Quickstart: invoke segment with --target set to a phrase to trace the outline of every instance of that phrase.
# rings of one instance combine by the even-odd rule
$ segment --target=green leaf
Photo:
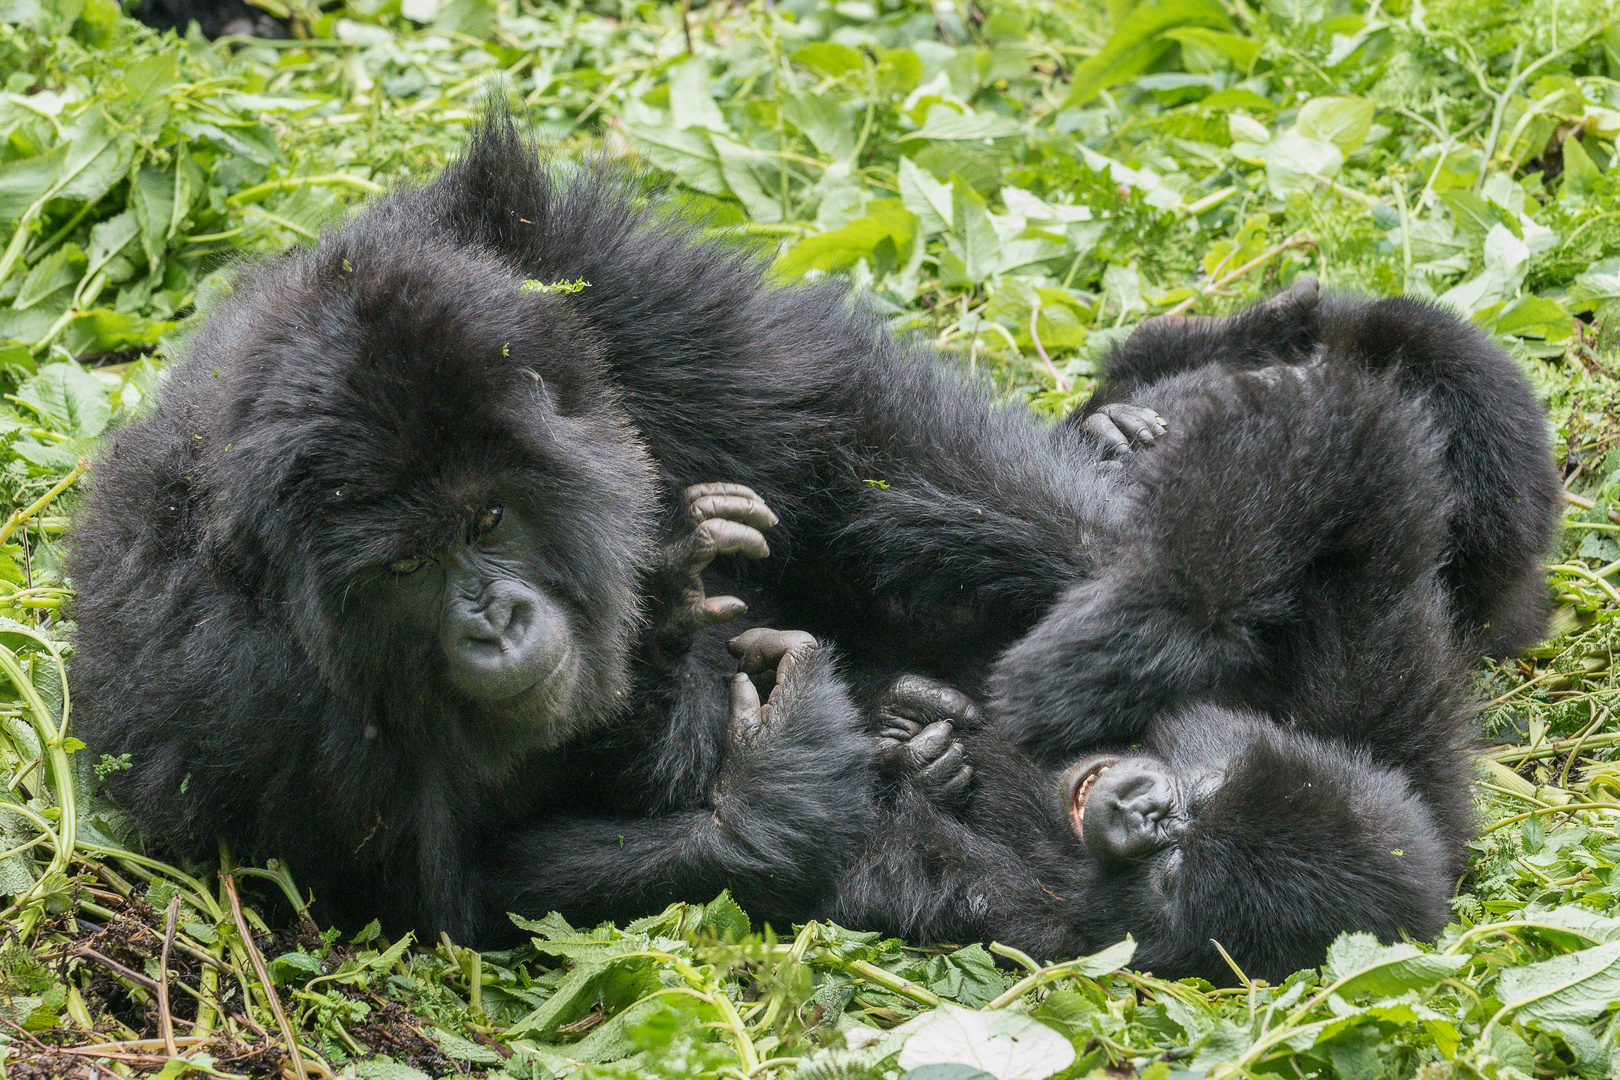
[[[1295,132],[1285,132],[1272,137],[1262,148],[1268,184],[1274,194],[1283,197],[1296,193],[1312,194],[1321,190],[1321,184],[1315,177],[1332,178],[1343,164],[1343,156],[1336,144],[1329,141],[1308,137]]]
[[[1373,104],[1359,96],[1346,95],[1316,98],[1309,101],[1299,110],[1294,129],[1302,136],[1333,143],[1345,157],[1360,147],[1368,134],[1374,114]]]
[[[807,237],[796,244],[776,262],[775,273],[784,280],[795,280],[812,269],[833,272],[850,268],[862,258],[871,258],[886,240],[892,245],[898,261],[903,263],[909,254],[917,223],[916,217],[897,200],[876,200],[868,205],[869,214],[831,232]]]
[[[979,141],[1018,135],[1023,130],[1015,121],[990,113],[960,113],[947,105],[940,104],[929,107],[924,125],[919,130],[905,135],[903,141],[927,140],[934,141]]]
[[[1384,946],[1370,933],[1342,934],[1328,950],[1325,969],[1336,993],[1342,998],[1361,996],[1385,997],[1431,986],[1466,966],[1471,960],[1466,956],[1450,956],[1423,952],[1407,942]]]
[[[55,181],[61,164],[67,152],[65,143],[55,147],[48,153],[6,162],[0,165],[0,221],[14,221],[20,219],[30,206],[42,198]]]
[[[718,154],[705,133],[677,130],[667,126],[654,126],[630,123],[626,125],[626,130],[633,142],[654,164],[673,173],[681,182],[694,189],[711,194],[729,194],[730,190],[721,168]]]
[[[1591,194],[1601,182],[1601,173],[1579,140],[1572,135],[1564,140],[1562,150],[1564,171],[1561,194],[1583,196]]]
[[[382,1057],[374,1057],[355,1062],[353,1067],[356,1075],[366,1080],[432,1080],[426,1073],[409,1065],[392,1061]]]
[[[1154,0],[1130,11],[1098,53],[1077,66],[1072,77],[1070,90],[1064,101],[1065,109],[1085,105],[1101,90],[1137,77],[1154,57],[1154,48],[1166,31],[1180,27],[1199,26],[1217,30],[1230,30],[1231,23],[1225,9],[1214,0]]]
[[[746,914],[730,895],[728,891],[723,891],[717,898],[704,906],[704,912],[697,931],[723,940],[742,940],[752,931],[751,922]]]
[[[275,957],[267,965],[273,982],[278,986],[284,987],[294,982],[302,983],[322,973],[322,962],[317,958],[300,950]]]
[[[1040,1022],[1010,1010],[974,1011],[947,1003],[904,1026],[908,1032],[898,1058],[898,1068],[907,1071],[929,1065],[946,1064],[964,1065],[987,1072],[1000,1080],[1043,1080],[1068,1068],[1077,1057],[1070,1041]]]
[[[854,151],[856,139],[855,116],[852,110],[828,97],[810,92],[784,95],[781,103],[784,117],[807,138],[822,154],[835,159],[845,159]]]
[[[940,257],[941,279],[950,283],[977,284],[985,280],[997,267],[1000,261],[1000,243],[984,199],[959,176],[952,180],[952,220],[947,252]]]
[[[33,307],[59,291],[76,285],[83,276],[89,260],[77,245],[69,243],[61,246],[36,264],[24,280],[12,306],[18,311]]]
[[[830,42],[815,42],[791,53],[791,59],[812,70],[824,75],[836,77],[861,69],[865,66],[861,54],[848,46]]]
[[[75,363],[55,363],[42,368],[37,375],[23,383],[17,392],[17,397],[32,407],[59,432],[80,437],[93,437],[101,433],[112,416],[106,388],[102,382]]]
[[[1571,307],[1579,311],[1591,311],[1599,318],[1609,322],[1620,318],[1620,256],[1593,263],[1574,279],[1570,292]]]
[[[1178,27],[1165,31],[1163,36],[1174,41],[1200,45],[1220,53],[1232,60],[1237,67],[1246,71],[1251,68],[1260,55],[1261,45],[1259,41],[1233,34],[1221,32],[1198,26],[1188,27]],[[1272,107],[1272,103],[1250,91],[1238,91],[1263,102],[1268,107]],[[1212,99],[1206,98],[1204,102],[1205,107],[1209,107]]]
[[[504,1060],[503,1056],[495,1050],[440,1028],[431,1029],[432,1038],[448,1056],[456,1060],[488,1065],[499,1064]]]
[[[730,129],[710,92],[712,81],[708,60],[701,58],[695,58],[671,68],[669,78],[669,101],[672,126],[678,129],[700,128],[714,132],[729,133]]]
[[[68,148],[52,192],[53,197],[89,202],[98,199],[127,174],[134,147],[128,136],[112,132],[101,109],[97,107],[86,112],[75,125]]]
[[[1608,1010],[1620,997],[1620,942],[1613,942],[1522,967],[1506,969],[1498,978],[1495,994],[1503,1003],[1503,1008],[1523,1019],[1533,1018],[1569,1021],[1588,1021]]]
[[[1537,338],[1552,342],[1563,341],[1573,334],[1572,315],[1554,300],[1528,295],[1511,306],[1497,320],[1495,330],[1498,334]]]
[[[782,205],[776,193],[783,181],[780,162],[771,156],[737,142],[721,134],[713,133],[708,137],[718,159],[722,175],[730,191],[741,201],[754,221],[774,222],[782,220]]]
[[[951,186],[937,180],[925,170],[921,169],[908,157],[901,157],[898,172],[899,188],[903,205],[920,219],[926,232],[932,234],[948,229],[953,218]]]

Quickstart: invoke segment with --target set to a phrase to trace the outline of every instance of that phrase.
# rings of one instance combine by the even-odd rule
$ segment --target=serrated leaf
[[[66,154],[66,145],[62,144],[43,154],[11,161],[0,164],[0,221],[14,221],[20,219],[26,211],[49,191],[56,179],[62,161]]]
[[[723,891],[716,899],[705,905],[703,915],[697,927],[698,931],[724,940],[740,940],[748,935],[752,928],[749,917],[730,895],[728,891]]]
[[[1043,1080],[1071,1066],[1076,1056],[1073,1045],[1058,1032],[1029,1017],[1008,1010],[974,1011],[947,1003],[916,1021],[899,1053],[898,1064],[903,1071],[936,1064],[960,1064],[982,1070],[1001,1080]]]
[[[84,253],[76,244],[67,243],[53,251],[32,268],[23,282],[12,306],[16,310],[26,310],[37,305],[61,291],[77,284],[84,274],[88,261]]]
[[[75,363],[58,363],[46,366],[19,387],[17,397],[32,407],[57,430],[65,434],[87,438],[99,435],[112,417],[105,384]]]
[[[715,151],[722,175],[731,193],[736,195],[754,221],[775,222],[782,220],[782,205],[776,193],[782,181],[780,163],[775,158],[737,142],[722,134],[711,133],[709,140]]]
[[[1370,933],[1342,934],[1328,950],[1325,967],[1328,979],[1335,983],[1334,991],[1342,998],[1361,996],[1390,997],[1415,989],[1426,988],[1446,978],[1469,963],[1469,957],[1426,953],[1406,942],[1384,946]]]
[[[1506,969],[1499,975],[1495,992],[1506,1010],[1522,1019],[1531,1018],[1570,1021],[1588,1021],[1603,1013],[1620,999],[1620,942],[1613,942],[1522,967]]]

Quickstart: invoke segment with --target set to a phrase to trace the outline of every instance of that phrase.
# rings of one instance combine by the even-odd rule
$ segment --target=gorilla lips
[[[1085,804],[1097,780],[1122,759],[1112,756],[1105,756],[1094,759],[1083,769],[1078,770],[1075,774],[1071,791],[1069,810],[1069,818],[1076,836],[1083,837],[1083,824]]]

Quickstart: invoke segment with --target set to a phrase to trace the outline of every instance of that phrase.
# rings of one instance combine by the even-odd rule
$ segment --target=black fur
[[[775,724],[717,765],[729,710],[724,684],[660,667],[632,681],[644,575],[654,554],[656,476],[641,442],[604,377],[602,336],[561,296],[520,294],[521,279],[500,263],[446,241],[417,214],[432,202],[384,202],[321,242],[246,273],[172,368],[157,405],[111,438],[75,531],[70,574],[80,591],[74,681],[78,730],[99,751],[131,754],[134,767],[108,778],[115,797],[168,846],[204,858],[224,839],[243,857],[283,856],[339,923],[385,922],[475,942],[498,939],[510,910],[637,911],[677,898],[706,899],[728,884],[763,917],[809,904],[866,821],[858,783],[871,753],[828,653],[821,654],[776,709]],[[558,613],[546,632],[566,635],[556,676],[516,699],[484,700],[449,679],[435,592],[422,612],[409,592],[448,568],[391,574],[406,556],[496,561],[494,578]],[[571,858],[594,852],[594,873],[562,873],[536,854],[533,878],[492,870],[511,837],[526,828],[555,829]],[[466,539],[467,520],[489,504],[506,508],[499,546]],[[603,747],[589,741],[615,723],[644,737]],[[703,778],[723,777],[727,803],[713,808]]]
[[[1442,463],[1452,503],[1444,577],[1455,604],[1458,626],[1469,646],[1494,657],[1509,655],[1541,639],[1548,607],[1542,564],[1555,536],[1563,501],[1548,444],[1545,412],[1512,358],[1480,329],[1439,306],[1409,296],[1373,300],[1337,294],[1316,302],[1315,287],[1291,293],[1227,320],[1148,320],[1105,360],[1100,390],[1076,419],[1110,402],[1137,402],[1146,385],[1210,364],[1233,370],[1255,370],[1269,365],[1315,363],[1393,373],[1406,396],[1422,401],[1446,442]]]
[[[196,22],[201,33],[211,40],[228,34],[281,40],[288,36],[286,25],[266,11],[240,0],[140,0],[130,12],[132,17],[156,30],[173,30],[183,36],[191,23]]]

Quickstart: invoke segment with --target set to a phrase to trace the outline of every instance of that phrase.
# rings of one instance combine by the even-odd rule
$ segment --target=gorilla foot
[[[957,727],[970,729],[978,726],[982,719],[979,710],[969,698],[950,687],[918,676],[909,675],[898,678],[885,694],[879,709],[879,753],[883,761],[902,770],[912,784],[938,806],[956,803],[969,789],[974,773],[961,743],[952,737]]]
[[[746,612],[746,603],[734,596],[707,597],[701,573],[720,555],[735,555],[764,560],[770,552],[763,533],[778,523],[775,515],[757,494],[741,484],[716,483],[690,486],[682,493],[690,530],[663,545],[658,566],[667,590],[660,611],[648,636],[670,649],[688,646],[693,636],[707,627],[728,621]]]
[[[1150,445],[1168,430],[1164,419],[1151,409],[1123,404],[1110,404],[1103,406],[1084,420],[1084,427],[1102,442],[1112,458],[1131,452],[1132,444]]]

